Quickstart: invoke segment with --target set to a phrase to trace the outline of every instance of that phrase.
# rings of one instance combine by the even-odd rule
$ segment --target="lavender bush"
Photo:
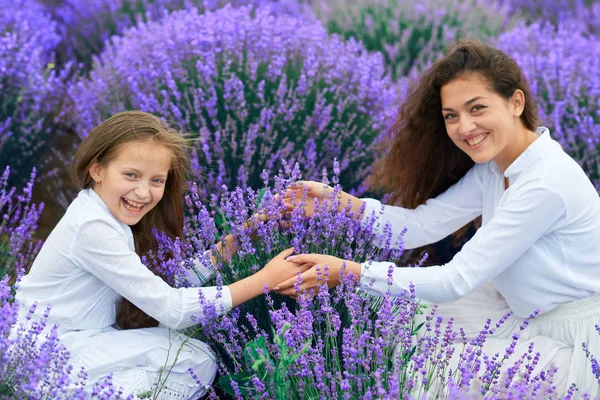
[[[37,228],[37,224],[44,207],[44,203],[38,204],[32,203],[31,198],[36,172],[34,168],[29,180],[19,195],[15,187],[9,187],[8,180],[10,172],[10,167],[6,167],[0,179],[0,276],[10,275],[13,281],[30,266],[42,245],[41,241],[35,242],[32,237]]]
[[[425,394],[441,393],[443,397],[467,398],[471,395],[489,398],[504,398],[526,394],[532,397],[552,394],[552,370],[533,375],[538,358],[533,347],[503,375],[501,370],[514,348],[519,331],[504,355],[488,357],[482,352],[482,344],[496,329],[490,320],[477,338],[461,340],[452,327],[452,319],[446,321],[435,313],[435,306],[419,324],[416,317],[423,309],[412,292],[399,297],[372,297],[358,289],[356,280],[350,276],[334,289],[327,290],[328,271],[326,265],[322,272],[322,287],[315,298],[300,293],[297,301],[269,293],[244,304],[218,319],[211,303],[201,300],[204,310],[202,319],[198,321],[203,329],[199,338],[210,343],[218,352],[221,377],[219,383],[221,389],[237,398],[259,399],[340,398],[420,398]],[[341,190],[337,177],[333,179],[334,193],[329,200],[317,205],[314,217],[306,218],[301,204],[287,217],[282,220],[282,190],[291,181],[296,181],[300,176],[298,168],[277,176],[270,184],[265,173],[266,190],[238,189],[225,193],[209,210],[202,204],[197,186],[193,185],[186,201],[190,211],[186,223],[186,241],[163,242],[164,248],[174,249],[175,258],[167,268],[176,267],[194,256],[210,267],[204,251],[216,237],[231,233],[235,240],[237,252],[231,260],[219,259],[214,284],[223,285],[250,275],[283,249],[293,246],[298,253],[317,252],[357,260],[398,260],[403,251],[402,237],[393,238],[388,225],[382,230],[387,233],[375,241],[373,215],[362,223],[337,199]],[[460,353],[458,367],[452,370],[450,359]],[[225,221],[218,230],[215,220]]]
[[[592,33],[596,34],[600,33],[600,3],[593,0],[529,0],[525,1],[519,0],[511,0],[507,2],[510,13],[520,15],[530,23],[538,23],[548,22],[557,25],[566,21],[574,21],[580,26]]]
[[[463,37],[484,40],[497,36],[507,25],[509,21],[506,9],[496,2],[488,0],[471,0],[467,1],[449,0],[430,0],[423,2],[407,2],[395,0],[385,0],[377,1],[361,0],[349,4],[343,0],[323,0],[315,3],[315,14],[325,21],[329,32],[342,34],[346,39],[352,37],[363,42],[367,50],[380,52],[384,55],[386,64],[395,78],[407,75],[412,68],[419,70],[437,59],[442,57],[448,45]]]
[[[548,23],[528,26],[520,26],[500,36],[497,45],[513,57],[522,68],[531,86],[539,106],[541,122],[549,127],[552,135],[575,160],[579,162],[600,192],[600,80],[597,72],[600,67],[600,42],[595,38],[591,38],[577,26],[570,23],[562,24],[556,27]]]
[[[227,7],[217,12],[200,15],[194,10],[174,13],[159,22],[143,24],[115,40],[101,56],[101,62],[91,73],[90,79],[77,82],[70,92],[73,104],[70,119],[75,124],[77,133],[83,138],[96,124],[115,112],[133,108],[157,114],[176,124],[181,130],[195,133],[193,164],[196,179],[205,196],[220,189],[223,184],[231,187],[261,184],[260,172],[273,170],[281,159],[303,162],[307,178],[319,177],[321,169],[335,157],[340,157],[345,188],[357,188],[367,176],[374,157],[372,146],[395,112],[393,83],[385,75],[381,56],[367,54],[362,45],[354,41],[345,42],[329,36],[320,24],[289,16],[274,16],[261,9]]]
[[[121,388],[115,388],[109,376],[103,380],[93,384],[91,390],[86,390],[87,375],[85,370],[75,371],[69,363],[70,355],[66,348],[60,341],[57,334],[58,326],[48,326],[50,307],[46,309],[42,317],[37,321],[34,317],[37,305],[32,306],[27,312],[21,324],[16,324],[19,313],[18,303],[14,299],[14,286],[8,284],[9,277],[5,276],[0,282],[0,399],[14,399],[49,400],[60,399],[85,400],[90,399],[109,400],[134,399],[133,395],[125,397]]]
[[[32,173],[29,181],[20,194],[14,187],[8,188],[9,166],[0,178],[0,277],[0,345],[0,399],[90,399],[123,399],[122,392],[113,386],[110,377],[93,385],[91,389],[85,392],[86,374],[83,370],[74,372],[69,363],[69,353],[57,336],[57,326],[50,326],[48,319],[51,307],[47,308],[39,319],[34,317],[36,305],[23,312],[18,325],[19,306],[14,297],[19,282],[41,247],[41,242],[36,242],[31,238],[37,227],[37,222],[43,209],[43,204],[36,205],[31,202],[31,195],[35,178],[35,169]]]
[[[294,0],[282,0],[278,1],[264,0],[97,0],[92,2],[85,0],[37,0],[45,5],[56,23],[61,39],[60,53],[63,60],[74,59],[82,63],[83,69],[88,70],[92,65],[93,57],[101,53],[107,40],[116,35],[122,35],[127,29],[140,23],[160,19],[172,11],[196,8],[201,12],[218,10],[228,3],[234,6],[251,5],[268,7],[274,13],[308,13],[308,8],[302,6]]]
[[[58,111],[60,94],[64,88],[61,80],[54,71],[54,51],[59,40],[54,24],[41,6],[32,0],[0,0],[1,11],[0,18],[0,169],[4,170],[6,166],[11,165],[15,182],[22,183],[31,169],[37,162],[46,140],[51,139],[52,126]]]

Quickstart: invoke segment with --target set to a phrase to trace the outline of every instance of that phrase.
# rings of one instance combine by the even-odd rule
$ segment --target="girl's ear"
[[[104,170],[101,164],[96,160],[94,160],[91,164],[88,171],[95,183],[101,183],[103,174],[103,170]]]

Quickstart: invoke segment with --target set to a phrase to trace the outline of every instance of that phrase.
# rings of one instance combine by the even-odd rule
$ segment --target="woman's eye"
[[[446,114],[444,117],[445,120],[447,120],[453,117],[454,117],[455,114]]]
[[[487,108],[486,106],[480,105],[476,105],[471,109],[474,111],[479,111],[485,108]]]

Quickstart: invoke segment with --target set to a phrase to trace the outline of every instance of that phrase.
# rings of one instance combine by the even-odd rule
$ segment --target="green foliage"
[[[348,39],[352,37],[362,42],[368,50],[382,53],[393,78],[397,79],[408,74],[413,69],[420,70],[441,57],[452,43],[459,39],[466,38],[485,41],[499,34],[506,26],[508,19],[505,9],[491,1],[471,0],[464,1],[454,0],[435,0],[424,2],[411,2],[395,0],[383,0],[375,2],[367,0],[358,0],[350,4],[342,0],[327,0],[327,7],[316,7],[315,13],[324,20],[330,33],[337,33]]]

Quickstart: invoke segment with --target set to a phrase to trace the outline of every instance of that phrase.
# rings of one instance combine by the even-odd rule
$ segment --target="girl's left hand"
[[[318,293],[319,285],[325,283],[325,268],[327,265],[328,271],[328,275],[327,284],[328,288],[336,286],[340,283],[340,274],[343,266],[345,263],[345,274],[351,273],[360,279],[361,264],[355,262],[341,259],[333,256],[314,254],[301,254],[288,257],[287,260],[300,265],[313,265],[313,267],[301,274],[302,280],[300,287],[300,292],[309,291],[314,290],[314,294]],[[279,294],[286,295],[294,297],[298,295],[294,286],[298,278],[293,277],[276,285],[273,290]]]

